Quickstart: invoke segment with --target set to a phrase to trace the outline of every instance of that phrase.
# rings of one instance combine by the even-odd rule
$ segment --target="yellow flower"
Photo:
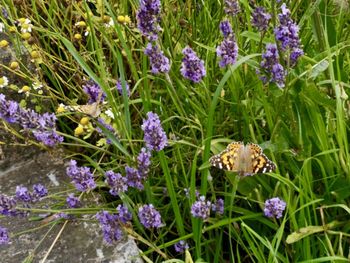
[[[82,35],[78,33],[74,35],[74,39],[79,40],[83,39],[82,38]]]
[[[0,48],[4,48],[8,46],[9,44],[10,43],[6,40],[1,40],[0,43]]]
[[[30,53],[32,59],[38,59],[40,57],[40,53],[37,51],[35,50]]]
[[[23,33],[27,33],[32,31],[32,29],[33,25],[32,25],[30,20],[26,18],[21,18],[19,19],[18,20],[18,21],[21,27],[21,32]]]
[[[24,86],[17,92],[20,93],[25,93],[28,97],[31,88],[30,87],[25,85],[26,86]]]
[[[118,22],[121,23],[127,24],[131,22],[131,20],[129,16],[125,16],[119,15],[117,18]]]
[[[123,23],[125,22],[125,17],[121,15],[120,14],[117,18],[118,22]]]
[[[78,126],[74,131],[74,135],[77,136],[78,136],[84,133],[84,129],[83,126],[79,125]]]
[[[129,24],[131,21],[130,17],[129,16],[125,16],[125,23]]]
[[[87,24],[83,21],[78,21],[80,22],[75,23],[75,26],[80,27],[85,27],[86,25]]]
[[[28,32],[23,33],[21,35],[22,39],[27,40],[31,37],[31,34]]]
[[[0,88],[6,87],[9,83],[8,78],[5,76],[4,76],[0,78]]]
[[[64,104],[60,104],[58,108],[56,110],[57,113],[62,113],[66,111],[65,105]]]
[[[15,70],[19,68],[19,63],[16,61],[14,61],[10,63],[10,68],[13,70]]]
[[[82,119],[81,117],[80,124],[84,126],[88,124],[89,124],[89,118],[87,117],[83,117]]]
[[[30,87],[25,85],[26,86],[23,86],[21,90],[23,91],[21,92],[25,92],[30,91],[31,88]]]
[[[19,18],[18,21],[20,24],[20,25],[24,23],[25,23],[26,19],[27,18]]]

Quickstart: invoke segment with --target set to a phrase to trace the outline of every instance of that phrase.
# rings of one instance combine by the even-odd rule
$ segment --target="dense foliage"
[[[17,57],[7,64],[0,64],[0,92],[8,94],[19,93],[20,101],[0,94],[0,118],[22,142],[38,145],[50,151],[57,147],[63,147],[67,156],[67,180],[72,182],[69,192],[62,196],[66,201],[56,205],[56,220],[79,220],[81,214],[90,214],[92,219],[100,222],[105,242],[111,244],[127,234],[134,236],[145,258],[153,263],[174,259],[203,262],[295,262],[315,260],[322,262],[349,261],[349,200],[350,193],[349,102],[349,2],[341,0],[289,1],[188,1],[152,0],[70,1],[66,0],[38,1],[1,1],[0,32],[0,50],[14,49]],[[48,193],[43,185],[36,185],[31,192],[26,186],[19,186],[12,197],[0,193],[0,213],[5,216],[32,215],[31,208],[44,204]],[[91,194],[99,194],[103,205],[91,202],[82,210],[81,200],[88,199]],[[11,234],[0,224],[0,245],[6,245],[11,239]],[[20,86],[11,81],[10,75],[23,80],[28,85]],[[221,153],[231,141],[243,141],[233,144]],[[262,153],[257,145],[261,146],[267,156]]]

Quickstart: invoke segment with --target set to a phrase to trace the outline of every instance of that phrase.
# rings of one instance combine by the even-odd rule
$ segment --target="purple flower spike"
[[[0,227],[0,245],[3,245],[8,244],[10,239],[9,238],[8,230],[5,228],[1,226]]]
[[[28,188],[21,185],[20,186],[16,186],[16,198],[21,201],[26,202],[31,202],[33,197],[31,196],[33,195],[29,192]]]
[[[105,99],[106,95],[101,88],[95,81],[91,80],[89,80],[86,84],[81,87],[83,87],[83,91],[89,96],[89,100],[88,103],[91,104],[97,102],[101,102]],[[99,96],[101,96],[100,101],[99,100]]]
[[[116,86],[117,89],[120,95],[124,94],[123,93],[123,91],[122,82],[120,80],[118,80]],[[128,84],[125,80],[125,85],[126,93],[129,98],[130,95],[130,89]]]
[[[217,200],[215,204],[212,204],[212,211],[218,213],[216,214],[222,215],[224,212],[224,200],[220,198],[218,199]]]
[[[43,185],[39,183],[40,184],[37,184],[33,185],[33,195],[37,198],[41,198],[47,196],[48,192],[47,188]]]
[[[121,222],[125,224],[126,223],[132,220],[132,215],[130,211],[128,210],[127,206],[123,205],[118,205],[117,208],[118,213],[118,217]]]
[[[258,29],[258,30],[263,32],[267,30],[268,28],[269,21],[271,20],[271,16],[270,14],[265,12],[265,8],[261,7],[256,7],[252,15],[252,19],[251,21],[252,25]]]
[[[77,190],[82,192],[93,189],[97,186],[95,182],[92,174],[89,167],[81,167],[77,166],[77,162],[75,160],[71,160],[66,170],[66,174],[71,178]]]
[[[150,59],[151,68],[151,72],[154,74],[163,73],[168,73],[170,69],[170,65],[169,60],[160,49],[160,47],[156,44],[148,43],[148,44],[144,52]]]
[[[110,213],[106,211],[102,211],[98,213],[97,212],[96,217],[99,221],[103,232],[103,236],[106,243],[111,244],[115,241],[117,241],[121,239],[123,235],[123,233],[120,227],[120,225],[118,221],[118,216]]]
[[[17,123],[19,118],[20,113],[20,109],[18,103],[14,101],[10,100],[6,100],[5,95],[1,94],[0,95],[0,117],[9,123]]]
[[[157,35],[161,28],[159,27],[160,17],[161,5],[159,0],[140,0],[140,6],[138,11],[136,15],[137,19],[137,26],[143,36],[152,41],[154,41],[158,39],[158,35]]]
[[[191,208],[191,212],[192,216],[206,220],[208,219],[210,215],[211,203],[210,201],[206,201],[206,200],[205,196],[200,196],[198,201],[194,202]]]
[[[182,65],[180,71],[183,77],[192,81],[196,83],[200,82],[202,79],[206,74],[206,70],[204,66],[204,61],[198,58],[197,54],[189,47],[188,46],[183,49],[182,53],[184,54],[184,58],[182,60]]]
[[[18,215],[19,212],[16,209],[16,200],[12,197],[7,196],[2,194],[0,194],[0,213],[1,215],[10,216],[14,216]]]
[[[128,186],[136,188],[140,190],[143,190],[144,188],[142,181],[142,179],[137,169],[127,166],[126,165],[125,169],[127,181]]]
[[[1,118],[10,123],[17,123],[24,129],[31,132],[37,140],[51,147],[63,141],[63,137],[57,134],[55,126],[56,116],[53,114],[45,113],[41,115],[32,110],[24,109],[19,106],[17,102],[11,100],[7,100],[3,94],[0,94],[0,118]]]
[[[238,55],[238,46],[233,35],[231,35],[223,40],[221,44],[217,47],[216,52],[217,52],[217,56],[221,58],[219,62],[219,66],[222,68],[228,65],[232,65],[236,62]]]
[[[143,205],[143,206],[139,208],[138,216],[141,223],[147,228],[158,228],[163,226],[161,220],[161,216],[159,212],[154,208],[152,204],[148,204],[150,205]]]
[[[106,181],[111,188],[109,192],[115,196],[120,194],[118,193],[123,193],[127,191],[128,189],[127,180],[128,179],[124,177],[119,173],[114,173],[114,172],[110,170],[105,173]]]
[[[179,253],[183,253],[186,249],[189,249],[189,245],[183,240],[181,240],[174,245],[175,251]]]
[[[265,82],[274,82],[279,88],[283,88],[285,85],[285,79],[286,73],[283,67],[279,62],[279,56],[277,48],[278,47],[274,44],[267,44],[266,47],[266,51],[262,56],[262,61],[260,65],[264,73],[262,75],[260,71],[256,72],[260,75],[260,78]]]
[[[160,151],[161,150],[166,146],[168,142],[167,137],[161,125],[160,119],[159,118],[157,114],[152,112],[148,112],[147,115],[147,119],[144,119],[141,127],[144,132],[144,140],[146,144],[146,147],[150,150]]]
[[[265,216],[272,218],[273,217],[278,218],[276,219],[281,218],[286,207],[286,202],[277,197],[273,198],[272,198],[265,201],[265,205],[264,212]]]
[[[226,14],[234,16],[238,14],[240,12],[240,8],[239,5],[238,0],[225,0],[225,6],[224,10]]]
[[[227,20],[223,20],[225,21],[220,22],[220,30],[222,34],[224,37],[228,37],[229,35],[233,33],[231,25],[229,21]]]
[[[140,152],[137,158],[138,170],[138,172],[141,178],[144,180],[146,179],[149,173],[150,169],[151,162],[150,160],[151,156],[151,152],[145,148],[143,147]]]
[[[74,196],[74,193],[71,193],[71,195],[70,193],[66,199],[66,202],[69,207],[72,208],[76,208],[80,206],[81,204],[79,198]]]
[[[301,46],[300,39],[298,34],[299,32],[299,28],[290,17],[290,11],[284,2],[281,7],[281,12],[278,16],[279,20],[279,25],[274,30],[276,40],[280,42],[282,51],[289,49],[291,53],[290,58],[290,66],[294,66],[296,64],[297,60],[300,56],[304,54],[303,49],[302,51]]]

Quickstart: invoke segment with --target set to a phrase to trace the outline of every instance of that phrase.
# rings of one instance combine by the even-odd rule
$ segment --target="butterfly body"
[[[243,142],[231,142],[227,147],[227,148],[220,153],[211,157],[209,160],[212,166],[225,170],[239,173],[239,174],[244,176],[253,175],[259,173],[265,173],[273,171],[277,166],[263,154],[261,147],[257,144],[249,143],[245,146]]]
[[[96,117],[98,117],[101,113],[101,109],[100,111],[99,104],[96,102],[95,102],[91,104],[81,105],[71,106],[67,106],[67,109],[74,112],[78,112],[86,114],[95,118]]]

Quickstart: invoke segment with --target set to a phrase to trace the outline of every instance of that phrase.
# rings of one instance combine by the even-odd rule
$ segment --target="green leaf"
[[[310,74],[310,78],[315,79],[317,77],[328,68],[329,64],[330,63],[326,60],[323,60],[314,65],[312,69]]]

